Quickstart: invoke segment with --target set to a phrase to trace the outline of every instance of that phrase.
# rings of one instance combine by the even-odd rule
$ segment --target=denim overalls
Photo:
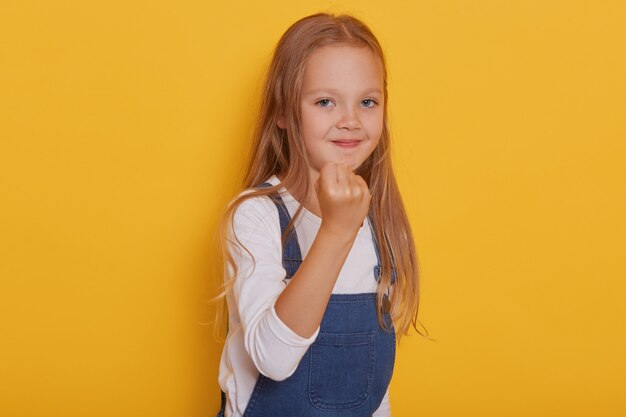
[[[331,294],[317,338],[304,355],[294,373],[284,381],[274,381],[260,374],[244,413],[244,417],[370,417],[379,408],[392,376],[395,358],[395,334],[388,311],[383,314],[383,318],[390,330],[385,332],[378,324],[377,317],[376,292],[355,294]],[[286,279],[292,278],[303,260],[294,228],[283,246],[283,265],[287,273]],[[282,234],[292,218],[279,194],[271,196],[278,210]],[[378,263],[373,272],[373,278],[379,280],[380,260],[376,239],[372,231]],[[222,392],[222,408],[218,417],[222,416],[225,397]],[[264,182],[260,187],[267,187],[272,185]]]

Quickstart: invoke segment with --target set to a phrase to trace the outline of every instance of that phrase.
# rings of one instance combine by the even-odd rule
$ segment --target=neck
[[[320,179],[320,173],[316,170],[310,168],[309,171],[310,185],[310,189],[309,196],[303,200],[303,204],[306,209],[322,219],[322,215],[317,194],[315,187],[316,182]]]
[[[319,172],[313,169],[309,169],[310,186],[309,187],[309,195],[307,196],[303,195],[302,190],[290,189],[288,188],[289,193],[298,201],[309,211],[315,215],[321,218],[322,216],[318,198],[317,194],[315,190],[315,184],[318,180],[320,176]],[[278,178],[281,183],[284,181],[277,175]]]

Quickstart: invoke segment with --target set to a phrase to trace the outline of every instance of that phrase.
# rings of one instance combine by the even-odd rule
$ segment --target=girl
[[[222,408],[218,416],[312,417],[316,416],[375,417],[390,416],[388,389],[393,370],[397,337],[407,333],[410,325],[417,323],[418,289],[417,261],[411,232],[391,166],[387,120],[387,84],[385,59],[379,43],[366,25],[352,16],[317,14],[300,19],[287,30],[277,45],[265,85],[260,117],[255,134],[252,154],[243,192],[228,205],[223,221],[223,246],[227,269],[223,297],[227,300],[229,329],[220,364],[219,383],[222,390]]]

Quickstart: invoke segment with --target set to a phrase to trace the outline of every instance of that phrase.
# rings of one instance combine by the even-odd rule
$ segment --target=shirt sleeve
[[[376,411],[372,416],[373,417],[390,417],[391,415],[390,403],[389,398],[389,386],[379,407]]]
[[[282,256],[281,233],[278,213],[273,202],[268,197],[254,197],[247,200],[236,209],[232,221],[232,228],[228,231],[229,249],[238,268],[233,287],[233,299],[240,322],[243,331],[245,349],[260,373],[271,379],[278,381],[283,380],[292,375],[309,346],[314,342],[319,332],[319,326],[310,338],[304,338],[295,333],[278,317],[273,305],[287,284],[283,281],[287,273],[282,265]]]

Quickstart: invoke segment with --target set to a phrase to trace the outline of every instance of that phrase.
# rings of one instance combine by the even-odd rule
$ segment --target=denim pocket
[[[318,337],[311,347],[309,389],[309,397],[312,404],[318,409],[336,411],[359,407],[367,400],[371,393],[374,372],[375,350],[375,331],[357,333],[319,333]]]

